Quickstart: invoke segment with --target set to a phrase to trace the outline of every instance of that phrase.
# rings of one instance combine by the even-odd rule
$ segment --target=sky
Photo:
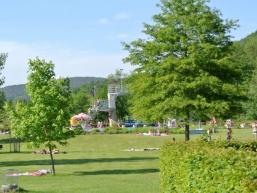
[[[160,11],[156,6],[159,0],[50,0],[2,0],[0,14],[0,52],[8,52],[8,57],[3,74],[5,77],[5,84],[2,86],[25,83],[27,78],[28,60],[37,57],[47,60],[51,60],[55,65],[55,70],[57,77],[67,77],[84,76],[105,77],[119,69],[123,69],[124,72],[128,73],[134,69],[130,64],[123,64],[122,60],[128,53],[123,50],[121,42],[128,42],[144,36],[142,32],[143,27],[143,23],[151,23],[151,17]],[[213,0],[208,4],[213,8],[218,8],[222,13],[224,19],[238,19],[240,27],[232,33],[234,40],[238,40],[257,30],[257,0]]]

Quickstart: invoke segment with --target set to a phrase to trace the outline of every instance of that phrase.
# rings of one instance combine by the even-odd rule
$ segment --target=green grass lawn
[[[159,193],[159,170],[158,151],[134,152],[121,151],[130,148],[161,147],[165,142],[172,141],[172,137],[175,137],[177,141],[184,140],[184,135],[173,135],[166,137],[159,137],[139,136],[128,134],[126,135],[88,135],[78,136],[70,140],[68,146],[59,148],[62,152],[66,150],[67,154],[62,154],[54,155],[56,162],[56,176],[49,175],[38,177],[25,176],[19,177],[19,183],[21,187],[29,192],[42,193],[123,193]],[[4,143],[4,149],[0,151],[0,171],[2,172],[6,169],[11,168],[19,170],[21,172],[31,171],[41,169],[50,169],[49,155],[33,154],[31,149],[27,149],[26,145],[22,145],[22,153],[9,153],[9,145]],[[233,130],[234,138],[240,140],[245,140],[252,139],[251,129]],[[212,136],[216,139],[226,139],[225,129]],[[193,140],[200,137],[199,134],[191,137]],[[0,136],[0,144],[4,142],[3,136]]]

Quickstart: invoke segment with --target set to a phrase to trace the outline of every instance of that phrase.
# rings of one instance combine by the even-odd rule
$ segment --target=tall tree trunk
[[[51,159],[52,171],[54,176],[55,174],[55,166],[53,156],[52,148],[53,147],[49,146],[49,150]]]
[[[187,121],[185,125],[185,141],[189,141],[190,140],[189,127],[189,122]]]
[[[185,121],[185,141],[189,141],[190,139],[190,134],[189,131],[190,133],[189,127],[189,123],[190,115],[188,110],[187,115],[187,117]]]

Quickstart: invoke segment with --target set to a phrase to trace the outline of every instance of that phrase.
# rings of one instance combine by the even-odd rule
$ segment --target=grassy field
[[[71,139],[68,146],[59,148],[61,151],[65,151],[68,153],[55,155],[57,176],[48,175],[39,177],[23,176],[19,178],[19,185],[28,192],[43,193],[124,193],[159,193],[159,170],[158,151],[128,152],[123,150],[130,148],[135,148],[160,147],[166,142],[171,141],[174,136],[178,142],[184,139],[184,135],[173,135],[166,137],[159,137],[139,136],[129,134],[125,135],[84,135]],[[4,149],[0,151],[0,171],[2,172],[6,169],[11,168],[16,169],[21,172],[31,171],[41,169],[50,169],[49,155],[33,154],[31,149],[27,149],[26,145],[22,145],[22,153],[9,153],[9,145],[4,143]],[[252,139],[251,129],[233,130],[234,138],[240,140],[247,140]],[[213,138],[220,139],[225,139],[225,130],[222,130],[213,136]],[[0,136],[0,144],[4,142],[4,136]],[[199,138],[199,135],[193,135],[192,140]]]

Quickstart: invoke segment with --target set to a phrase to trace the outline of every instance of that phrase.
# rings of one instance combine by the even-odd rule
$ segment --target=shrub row
[[[121,128],[109,127],[104,129],[104,133],[109,134],[124,134],[130,132],[125,128]]]
[[[257,141],[247,142],[243,142],[233,141],[229,143],[226,142],[220,143],[222,147],[227,148],[233,148],[237,150],[244,150],[257,152]]]
[[[253,193],[257,191],[257,156],[256,152],[246,151],[242,149],[236,150],[235,145],[227,144],[223,143],[217,144],[212,143],[210,144],[202,142],[193,142],[189,143],[180,143],[174,144],[171,143],[166,145],[162,148],[160,156],[161,166],[160,165],[161,173],[161,187],[162,193]],[[231,148],[227,147],[231,146]]]
[[[131,128],[133,129],[127,128],[128,129],[130,133],[148,133],[149,131],[153,132],[157,132],[157,128],[149,127],[140,127],[136,128]],[[160,128],[160,133],[175,134],[184,134],[184,129],[182,128]]]
[[[127,128],[110,127],[106,127],[108,128],[104,128],[101,132],[99,128],[93,128],[90,132],[90,134],[110,134],[118,134],[135,133],[148,133],[149,131],[153,132],[157,132],[157,130],[158,129],[149,127]],[[161,133],[174,134],[182,134],[184,133],[184,129],[182,128],[169,129],[165,128],[161,128],[160,131]],[[83,130],[81,129],[76,129],[76,134],[82,134],[83,132]]]

